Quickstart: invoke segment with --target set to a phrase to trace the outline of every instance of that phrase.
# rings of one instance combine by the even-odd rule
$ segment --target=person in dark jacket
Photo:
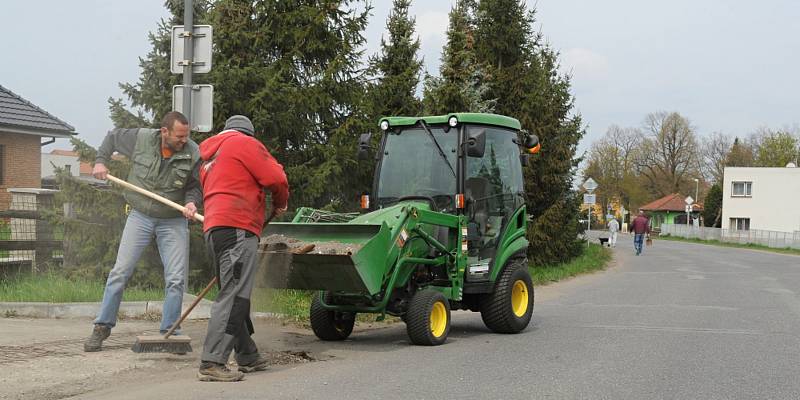
[[[264,225],[266,208],[265,191],[271,192],[273,217],[286,211],[289,193],[287,179],[283,168],[272,156],[261,142],[254,137],[255,131],[252,122],[245,116],[235,115],[227,120],[223,131],[200,144],[201,159],[192,175],[199,178],[202,189],[202,199],[192,197],[184,216],[191,217],[199,205],[205,210],[204,227],[206,245],[214,264],[219,281],[219,293],[212,307],[198,377],[202,381],[237,381],[243,379],[244,373],[265,370],[268,362],[260,355],[251,335],[254,331],[250,315],[250,298],[258,265],[257,252],[260,235]],[[226,367],[230,352],[234,351],[239,371],[232,371]]]
[[[634,241],[635,253],[637,256],[640,255],[643,249],[643,242],[645,235],[649,236],[650,231],[649,220],[645,215],[643,210],[639,210],[638,216],[634,219],[632,223],[631,230],[634,234]]]
[[[116,324],[123,291],[143,251],[155,237],[164,268],[165,292],[160,330],[163,334],[179,319],[188,273],[189,234],[187,221],[180,212],[136,192],[124,191],[124,197],[132,209],[126,221],[114,266],[108,275],[100,311],[94,322],[93,332],[84,344],[84,350],[88,352],[101,350],[102,344]],[[160,129],[116,129],[109,132],[98,150],[93,171],[94,178],[106,179],[109,170],[105,166],[115,151],[128,157],[133,163],[127,181],[183,205],[186,192],[186,185],[191,169],[199,158],[198,146],[189,137],[190,131],[186,117],[178,112],[172,110],[163,117]]]

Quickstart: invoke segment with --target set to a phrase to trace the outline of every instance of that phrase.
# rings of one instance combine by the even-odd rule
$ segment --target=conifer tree
[[[363,35],[370,9],[363,1],[340,0],[321,3],[311,0],[218,0],[210,10],[210,20],[215,29],[215,64],[210,77],[215,86],[215,120],[220,125],[232,114],[249,115],[260,134],[259,138],[285,167],[292,190],[290,206],[334,207],[338,204],[352,203],[354,190],[349,171],[357,166],[356,143],[358,135],[367,130],[364,108],[365,77],[360,65],[365,41]]]
[[[312,0],[219,0],[196,2],[195,22],[214,25],[214,44],[213,65],[210,74],[195,74],[194,82],[214,84],[214,129],[208,134],[193,133],[192,138],[198,142],[221,129],[229,115],[244,114],[254,122],[259,138],[285,167],[292,189],[291,206],[333,207],[353,201],[354,193],[369,181],[356,158],[356,137],[369,129],[365,100],[365,75],[360,65],[365,41],[363,35],[370,9],[364,0],[343,0],[326,2],[322,5]],[[171,108],[172,85],[180,83],[180,76],[169,73],[169,30],[171,25],[181,23],[183,1],[171,0],[166,3],[173,16],[170,21],[162,21],[150,38],[153,48],[140,62],[142,73],[139,82],[120,84],[132,107],[143,109],[151,126],[155,126],[161,116]],[[127,124],[137,116],[123,108],[121,100],[111,100],[109,105],[116,124]],[[363,171],[356,174],[344,172],[353,169]]]
[[[426,75],[424,83],[424,93],[423,104],[425,114],[441,114],[453,112],[493,112],[495,100],[487,98],[488,85],[486,81],[486,75],[481,67],[477,62],[474,46],[475,38],[475,11],[477,6],[474,0],[458,0],[449,13],[449,25],[447,31],[447,42],[443,48],[440,76]]]
[[[386,24],[388,39],[382,37],[380,51],[370,59],[370,65],[372,72],[377,78],[377,82],[371,90],[371,97],[373,104],[372,114],[376,120],[381,116],[404,115],[414,116],[419,114],[421,110],[421,103],[416,96],[416,92],[422,67],[422,60],[417,56],[420,46],[419,39],[414,37],[415,29],[415,19],[408,14],[411,0],[394,0],[392,9],[389,14]]]
[[[534,11],[527,11],[524,0],[483,0],[478,4],[476,39],[476,51],[478,60],[486,69],[490,77],[488,98],[497,98],[496,113],[518,118],[524,129],[536,134],[542,142],[542,150],[525,169],[526,191],[528,195],[527,211],[534,218],[528,236],[530,243],[529,258],[537,264],[549,264],[567,260],[581,252],[581,243],[576,239],[582,227],[578,222],[580,201],[572,189],[573,175],[579,161],[575,156],[577,145],[584,133],[580,116],[574,112],[569,77],[558,73],[558,53],[542,42],[541,35],[534,30]]]
[[[712,185],[707,194],[703,203],[704,210],[703,211],[703,215],[704,225],[707,227],[721,227],[722,203],[723,192],[719,182],[718,182]]]

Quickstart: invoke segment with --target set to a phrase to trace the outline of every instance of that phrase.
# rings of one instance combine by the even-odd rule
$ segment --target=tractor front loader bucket
[[[352,293],[377,294],[380,290],[387,263],[386,257],[392,246],[389,229],[386,225],[338,223],[273,223],[268,225],[262,237],[259,248],[260,262],[260,286],[291,289],[342,291]]]

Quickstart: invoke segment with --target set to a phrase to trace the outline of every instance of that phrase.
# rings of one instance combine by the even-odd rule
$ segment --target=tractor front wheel
[[[531,319],[534,306],[534,290],[531,278],[527,268],[527,262],[523,259],[509,262],[498,278],[493,293],[484,296],[481,306],[481,316],[486,326],[493,331],[499,333],[518,333],[527,327]]]
[[[421,290],[414,294],[409,305],[408,311],[405,315],[405,321],[407,325],[407,332],[412,344],[432,346],[443,344],[446,340],[450,330],[450,326],[451,312],[449,303],[445,296],[439,292],[432,290]]]
[[[310,321],[312,329],[315,334],[319,339],[327,341],[338,341],[345,340],[352,332],[354,326],[356,313],[350,312],[340,312],[328,310],[322,307],[320,300],[320,295],[314,295],[310,310]],[[333,297],[330,292],[324,292],[324,298],[326,303],[330,304]]]

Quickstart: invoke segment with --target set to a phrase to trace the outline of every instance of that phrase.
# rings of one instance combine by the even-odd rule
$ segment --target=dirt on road
[[[193,352],[183,355],[156,353],[137,354],[130,350],[138,334],[157,334],[157,322],[141,321],[121,321],[113,331],[110,338],[105,341],[103,351],[92,353],[83,352],[83,341],[90,333],[92,326],[90,319],[50,319],[0,318],[0,383],[0,399],[62,399],[109,388],[114,386],[163,381],[176,376],[194,376],[199,365],[207,321],[192,321],[184,324],[183,331],[192,338]],[[331,352],[308,330],[300,326],[284,324],[281,320],[258,318],[254,322],[256,332],[253,337],[260,350],[270,361],[272,371],[294,367],[305,363],[329,360],[337,356]],[[382,324],[360,324],[358,330],[380,328]]]

